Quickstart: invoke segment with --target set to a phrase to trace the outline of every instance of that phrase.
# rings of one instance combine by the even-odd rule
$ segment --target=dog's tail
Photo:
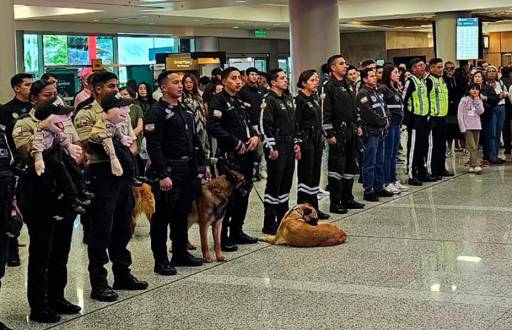
[[[276,240],[276,236],[274,235],[266,235],[264,236],[260,238],[259,237],[259,241],[266,242],[271,244],[275,244]]]

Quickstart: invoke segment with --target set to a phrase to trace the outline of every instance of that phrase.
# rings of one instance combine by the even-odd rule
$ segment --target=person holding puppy
[[[275,234],[281,220],[289,207],[289,193],[291,189],[295,164],[295,159],[300,159],[300,141],[297,137],[297,123],[295,117],[295,105],[292,98],[284,93],[288,88],[288,80],[285,73],[282,69],[274,69],[269,72],[269,77],[271,88],[264,98],[261,108],[260,121],[260,128],[263,138],[268,175],[264,199],[264,226],[262,232],[266,234]]]
[[[165,71],[158,76],[158,82],[163,94],[159,101],[152,106],[145,116],[144,134],[146,138],[147,149],[151,162],[147,176],[156,181],[153,187],[153,191],[156,201],[156,209],[151,221],[150,235],[151,239],[151,247],[155,262],[154,271],[161,275],[168,276],[176,274],[175,266],[202,266],[202,258],[196,258],[187,251],[188,233],[188,216],[191,211],[196,192],[199,167],[204,167],[205,158],[200,139],[196,130],[194,117],[185,105],[178,101],[183,92],[183,85],[178,74],[170,71]],[[167,253],[167,226],[170,226],[170,235],[172,242],[172,258],[170,263]],[[205,178],[210,179],[210,174],[206,168]]]

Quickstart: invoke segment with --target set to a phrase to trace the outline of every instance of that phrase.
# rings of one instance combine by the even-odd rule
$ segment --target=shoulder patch
[[[155,124],[146,124],[144,127],[145,131],[148,132],[154,132],[155,130]]]
[[[78,129],[83,128],[92,127],[92,124],[87,119],[83,118],[78,120],[77,119],[76,126]]]
[[[222,111],[218,110],[213,110],[213,117],[217,119],[223,118],[222,117]]]
[[[365,95],[365,97],[363,97],[360,99],[361,103],[368,103],[368,99]]]

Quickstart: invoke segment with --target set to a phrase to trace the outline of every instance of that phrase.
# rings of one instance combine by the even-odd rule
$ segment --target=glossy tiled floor
[[[162,277],[154,274],[146,223],[139,227],[130,245],[134,260],[133,273],[150,282],[150,289],[141,293],[120,292],[121,300],[115,303],[99,303],[90,299],[85,246],[81,243],[82,233],[79,224],[75,230],[69,268],[68,299],[84,307],[81,315],[64,318],[56,327],[60,329],[276,329],[370,329],[458,328],[463,329],[512,329],[512,166],[491,167],[479,176],[467,174],[463,156],[459,155],[448,160],[457,173],[455,177],[414,189],[400,196],[367,205],[367,209],[331,219],[350,234],[347,244],[330,248],[299,249],[262,243],[250,246],[242,246],[239,252],[228,254],[230,261],[224,264],[214,263],[195,269],[180,268],[178,277]],[[46,327],[27,321],[28,308],[25,300],[26,248],[21,248],[23,267],[8,270],[0,293],[0,316],[7,324],[17,329]],[[249,233],[259,236],[262,222],[262,205],[253,192],[246,228]],[[191,229],[192,241],[198,244],[197,226]],[[361,191],[358,185],[356,195],[361,200]],[[264,188],[261,182],[257,187],[261,194]],[[327,210],[327,200],[320,204]]]

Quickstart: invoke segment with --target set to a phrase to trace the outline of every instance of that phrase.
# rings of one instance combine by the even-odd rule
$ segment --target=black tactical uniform
[[[296,112],[295,114],[300,136],[302,140],[301,147],[301,158],[298,162],[298,176],[297,203],[308,203],[315,207],[319,216],[322,214],[322,218],[327,218],[328,216],[321,213],[318,209],[318,198],[321,169],[323,146],[325,141],[322,131],[322,118],[320,102],[318,95],[314,94],[308,96],[300,91],[296,98]]]
[[[5,273],[5,266],[7,261],[8,251],[8,247],[10,236],[8,235],[7,224],[11,215],[12,208],[11,204],[13,200],[15,191],[15,185],[16,179],[12,170],[11,166],[14,160],[9,146],[7,142],[7,138],[5,132],[5,126],[0,123],[0,280],[2,279]]]
[[[354,175],[358,172],[356,161],[357,154],[357,127],[358,115],[355,100],[355,93],[353,87],[344,80],[338,80],[333,77],[325,83],[323,90],[326,96],[323,104],[324,110],[324,127],[327,138],[336,137],[336,144],[329,146],[328,179],[331,212],[346,213],[346,208],[361,208],[365,206],[354,201],[354,197],[352,191],[354,179]]]
[[[238,190],[232,193],[224,219],[222,231],[222,244],[224,249],[234,249],[231,243],[256,243],[256,240],[244,234],[242,230],[247,211],[249,195],[252,188],[253,165],[255,158],[256,151],[248,151],[244,154],[240,155],[238,151],[242,144],[247,144],[250,138],[254,136],[258,136],[249,118],[246,107],[238,95],[234,96],[230,95],[225,91],[212,97],[208,106],[209,112],[207,127],[208,133],[217,140],[218,145],[217,156],[219,160],[217,167],[219,174],[224,174],[229,169],[238,171],[244,175],[245,179],[244,185]],[[232,248],[226,248],[229,244]]]
[[[268,176],[266,185],[264,201],[264,223],[263,232],[269,234],[274,234],[282,218],[289,208],[289,195],[292,185],[295,161],[294,145],[299,143],[296,134],[295,106],[292,98],[283,93],[282,96],[278,96],[274,91],[270,90],[264,99],[260,119],[260,128],[262,133],[266,159]],[[273,160],[269,158],[269,153],[274,150],[278,151],[278,158]]]
[[[0,124],[5,126],[5,132],[9,146],[14,153],[16,149],[12,137],[12,133],[14,125],[17,119],[21,116],[28,113],[32,107],[31,103],[22,101],[14,97],[12,100],[0,107]],[[20,262],[19,255],[19,250],[17,237],[13,237],[9,239],[9,254],[7,264],[10,266],[19,266]]]
[[[171,105],[161,98],[159,102],[155,103],[145,115],[144,133],[146,138],[147,149],[151,162],[149,177],[157,180],[152,189],[156,199],[156,211],[152,218],[150,231],[152,252],[155,260],[155,271],[164,275],[172,275],[173,271],[169,266],[166,243],[167,239],[167,227],[170,226],[170,235],[173,255],[171,263],[178,266],[188,265],[193,266],[202,264],[201,259],[193,258],[187,251],[188,233],[187,218],[191,210],[198,182],[198,166],[204,166],[204,152],[196,131],[194,117],[182,103]],[[172,189],[166,192],[160,190],[159,180],[167,177],[172,180]]]

